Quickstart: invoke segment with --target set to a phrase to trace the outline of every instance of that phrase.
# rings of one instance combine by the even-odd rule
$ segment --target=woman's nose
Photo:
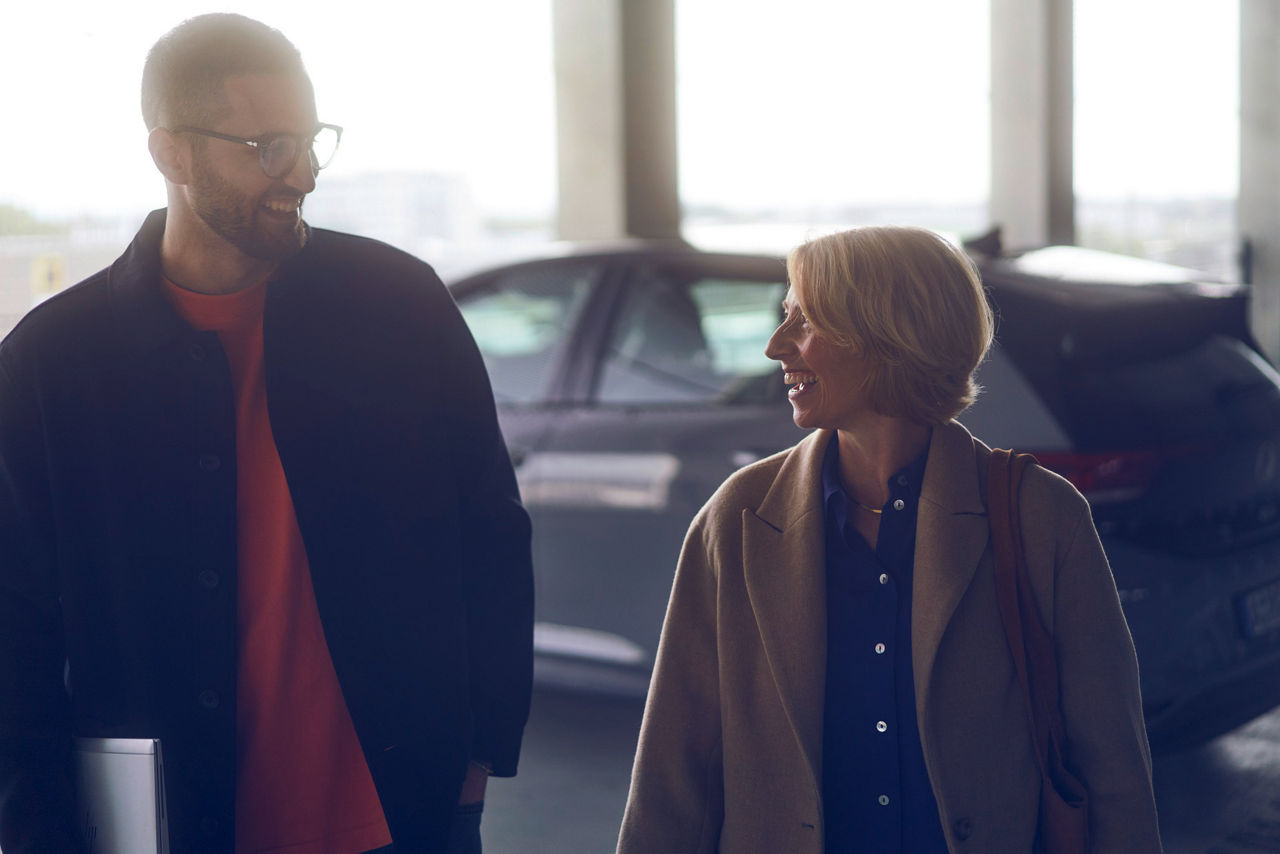
[[[767,357],[774,360],[781,360],[789,342],[785,330],[785,323],[776,329],[767,342],[764,352]]]

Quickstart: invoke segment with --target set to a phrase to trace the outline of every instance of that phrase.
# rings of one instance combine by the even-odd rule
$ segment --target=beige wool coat
[[[824,848],[821,786],[826,631],[824,521],[820,495],[821,466],[830,431],[818,431],[791,448],[733,474],[694,519],[679,561],[646,708],[618,848],[619,854],[821,854]],[[911,638],[918,724],[928,772],[951,854],[1027,854],[1033,849],[1040,785],[1026,716],[997,605],[985,502],[987,447],[954,421],[933,430],[920,502],[914,568]],[[1025,551],[1039,609],[1056,640],[1070,763],[1087,785],[1093,851],[1138,854],[1161,851],[1135,654],[1109,568],[1084,499],[1066,480],[1037,467],[1024,478],[1020,505]]]

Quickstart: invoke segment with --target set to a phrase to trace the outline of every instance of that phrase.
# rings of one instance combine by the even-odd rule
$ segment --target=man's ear
[[[190,166],[191,148],[180,141],[177,135],[164,128],[158,127],[150,131],[148,138],[148,147],[153,161],[159,170],[169,182],[178,185],[184,185],[190,182]]]

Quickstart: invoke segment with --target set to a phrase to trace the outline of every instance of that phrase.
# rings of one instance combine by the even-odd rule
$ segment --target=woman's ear
[[[191,149],[180,141],[176,135],[164,128],[159,127],[150,131],[148,138],[148,147],[153,161],[159,170],[171,184],[184,185],[190,181],[190,163]]]

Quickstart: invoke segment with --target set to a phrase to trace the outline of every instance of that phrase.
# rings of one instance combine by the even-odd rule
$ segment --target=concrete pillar
[[[1241,75],[1240,182],[1238,198],[1238,231],[1251,248],[1251,280],[1253,287],[1251,324],[1258,342],[1273,361],[1280,355],[1280,49],[1280,5],[1271,0],[1240,0],[1240,35]]]
[[[680,225],[676,154],[675,49],[674,0],[553,0],[559,178],[558,236],[564,239],[606,239],[627,236],[659,238],[678,238]]]
[[[1073,175],[1073,0],[991,0],[991,189],[989,205],[990,222],[1003,226],[1005,246],[1015,248],[1054,243],[1074,243],[1075,221]]]

